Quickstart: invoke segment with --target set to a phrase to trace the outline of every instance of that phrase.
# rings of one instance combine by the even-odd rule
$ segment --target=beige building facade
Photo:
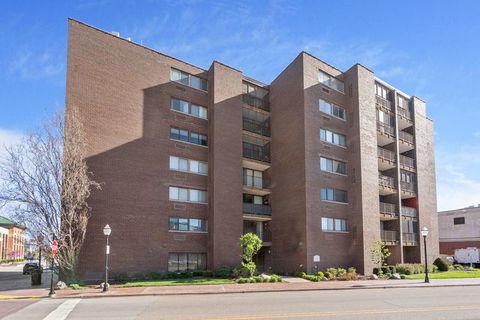
[[[470,247],[480,248],[480,205],[460,209],[438,212],[439,230],[440,252],[442,254],[453,256],[456,249],[464,249]]]

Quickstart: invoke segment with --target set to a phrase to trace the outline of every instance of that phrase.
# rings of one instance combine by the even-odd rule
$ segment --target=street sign
[[[320,262],[320,256],[318,255],[314,255],[313,257],[313,261],[316,262]]]
[[[56,255],[58,252],[58,242],[55,240],[54,240],[51,245],[52,253],[54,255]]]

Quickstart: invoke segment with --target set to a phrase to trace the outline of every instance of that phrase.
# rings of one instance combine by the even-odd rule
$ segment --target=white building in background
[[[440,254],[454,255],[455,249],[459,249],[471,247],[475,247],[480,248],[480,203],[479,205],[466,208],[439,212],[438,214],[439,224]]]

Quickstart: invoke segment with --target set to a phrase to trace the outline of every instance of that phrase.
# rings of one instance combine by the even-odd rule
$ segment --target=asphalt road
[[[138,297],[75,299],[45,299],[29,305],[4,319],[20,319],[54,319],[58,320],[69,319],[176,319],[249,320],[272,319],[382,319],[435,320],[450,319],[476,320],[480,319],[480,287],[452,287],[446,288],[380,289],[362,289],[331,291],[288,292],[266,293],[199,295]],[[0,309],[2,304],[9,301],[0,301]]]
[[[48,288],[50,285],[50,271],[45,271],[42,275],[42,285],[38,286],[31,286],[31,275],[23,275],[23,264],[17,264],[19,265],[0,266],[0,291],[11,290],[25,289],[36,288]],[[57,279],[57,275],[54,276],[54,281],[58,280]]]

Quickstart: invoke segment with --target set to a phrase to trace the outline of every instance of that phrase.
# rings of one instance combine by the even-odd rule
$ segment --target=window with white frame
[[[207,203],[207,192],[203,190],[193,189],[178,187],[170,186],[169,189],[169,199],[172,201],[194,202],[199,203],[203,203],[203,204]]]
[[[170,156],[170,160],[169,162],[170,166],[170,170],[180,171],[193,173],[205,175],[208,174],[208,165],[206,162],[189,159],[174,156]]]
[[[318,76],[319,82],[333,89],[342,93],[344,93],[344,82],[340,80],[339,80],[333,76],[328,74],[321,70],[319,70],[319,74]]]
[[[321,200],[339,202],[344,203],[348,203],[347,193],[348,192],[343,190],[332,188],[321,188],[321,193],[320,191],[321,199]]]
[[[171,80],[200,90],[207,91],[208,87],[208,85],[207,80],[198,77],[182,71],[172,68],[171,71]]]
[[[346,147],[346,136],[342,134],[336,133],[326,129],[321,128],[320,131],[320,140],[337,145]]]
[[[345,175],[347,174],[346,167],[346,163],[344,162],[331,159],[323,157],[321,157],[320,160],[320,169],[323,171],[340,174]]]
[[[346,219],[342,219],[332,218],[322,217],[321,222],[322,231],[339,232],[346,232],[347,230],[347,221]]]
[[[319,99],[319,110],[324,113],[331,115],[337,118],[339,118],[343,120],[346,120],[346,114],[345,109],[334,104],[326,101],[322,99]]]
[[[182,100],[174,98],[171,98],[171,109],[182,113],[188,114],[195,117],[203,119],[207,119],[208,115],[208,112],[206,107],[201,106]]]

